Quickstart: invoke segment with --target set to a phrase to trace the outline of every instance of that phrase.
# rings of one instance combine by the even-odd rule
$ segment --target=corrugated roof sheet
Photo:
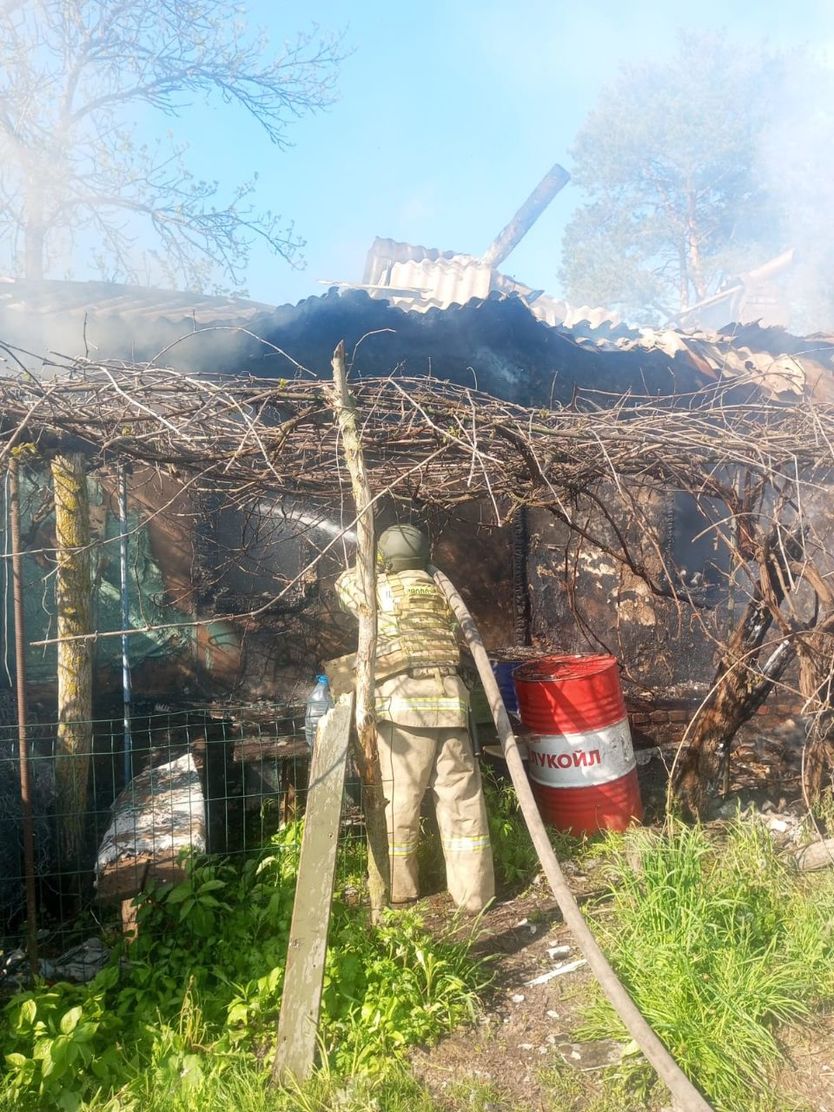
[[[17,312],[46,316],[58,314],[73,315],[93,314],[98,317],[143,318],[172,322],[188,321],[201,325],[213,323],[244,323],[273,310],[269,305],[240,298],[210,296],[186,291],[173,291],[103,282],[73,282],[53,280],[34,282],[0,281],[0,312]]]
[[[604,308],[584,306],[575,307],[540,290],[536,290],[492,268],[480,258],[461,253],[446,252],[378,237],[368,252],[362,286],[371,296],[384,298],[403,310],[424,312],[432,308],[445,309],[455,305],[465,305],[474,298],[485,298],[491,293],[520,297],[535,317],[552,326],[571,326],[583,320],[597,326],[604,322],[619,323],[619,316]],[[356,288],[345,282],[345,288]]]
[[[491,291],[492,269],[479,260],[463,255],[453,255],[449,257],[396,260],[389,260],[383,273],[367,284],[369,294],[382,297],[406,311],[425,311],[431,308],[444,309],[454,304],[464,305],[474,298],[486,298]]]
[[[763,352],[735,344],[734,337],[701,331],[643,330],[619,329],[615,336],[608,330],[621,324],[619,316],[605,309],[586,306],[575,307],[491,269],[478,257],[435,250],[377,237],[367,256],[364,284],[371,296],[382,297],[404,310],[424,312],[431,308],[445,309],[493,294],[520,297],[533,316],[552,327],[580,331],[576,341],[603,351],[661,352],[673,359],[684,359],[707,378],[730,378],[753,382],[773,394],[803,392],[810,374],[817,381],[824,370],[812,359],[781,353]]]
[[[830,381],[834,367],[834,349],[824,340],[800,353],[780,349],[779,344],[785,348],[787,339],[795,346],[795,339],[781,329],[747,325],[719,332],[638,329],[629,331],[629,335],[607,336],[592,333],[577,337],[577,343],[588,345],[600,352],[659,352],[674,360],[685,361],[707,379],[731,379],[753,383],[770,394],[803,393],[806,389],[824,391],[823,380]],[[781,337],[774,349],[773,340]]]
[[[331,292],[278,308],[251,301],[99,283],[50,282],[0,284],[0,340],[36,352],[50,350],[83,355],[88,339],[91,353],[107,358],[154,359],[161,350],[166,362],[201,373],[250,373],[277,377],[297,374],[299,364],[326,376],[335,344],[344,339],[349,351],[371,332],[372,338],[358,345],[357,374],[389,374],[399,365],[409,374],[432,373],[465,384],[474,382],[497,396],[532,405],[569,400],[574,388],[651,394],[689,391],[718,378],[753,386],[775,396],[806,391],[834,403],[834,336],[795,337],[781,328],[741,325],[719,331],[636,330],[585,309],[574,310],[570,328],[558,322],[559,302],[527,288],[526,301],[508,285],[482,298],[465,296],[466,284],[481,278],[465,257],[426,251],[426,258],[395,260],[413,278],[439,263],[464,305],[445,308],[428,304],[422,312],[405,311],[364,291]]]

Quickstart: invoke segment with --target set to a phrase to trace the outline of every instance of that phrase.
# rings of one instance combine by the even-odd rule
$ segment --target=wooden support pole
[[[21,544],[19,479],[19,464],[13,453],[9,463],[9,513],[11,540],[15,649],[15,668],[17,701],[19,778],[24,859],[24,877],[27,917],[27,952],[33,978],[39,975],[37,940],[37,919],[35,877],[34,836],[28,742],[26,693],[25,624],[23,599],[24,589]]]
[[[89,508],[84,460],[80,452],[54,458],[51,469],[54,490],[57,574],[56,583],[57,636],[58,722],[55,768],[59,843],[65,867],[78,868],[82,848],[92,736],[92,675],[93,643],[91,639],[92,584],[91,579]]]
[[[375,708],[375,669],[377,630],[377,611],[373,504],[356,419],[355,402],[348,389],[345,359],[344,342],[340,341],[333,354],[332,367],[334,384],[331,391],[332,405],[338,423],[343,451],[350,476],[357,517],[357,574],[360,591],[358,640],[356,670],[356,721],[358,741],[355,754],[363,789],[363,803],[368,845],[368,875],[372,922],[378,922],[383,908],[390,902],[390,870],[384,796],[378,750]]]

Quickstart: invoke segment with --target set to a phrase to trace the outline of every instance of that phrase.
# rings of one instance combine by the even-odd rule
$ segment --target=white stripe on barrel
[[[626,775],[636,768],[630,730],[626,719],[607,728],[586,733],[538,736],[528,739],[529,771],[531,778],[542,784],[557,787],[582,787],[614,781]]]

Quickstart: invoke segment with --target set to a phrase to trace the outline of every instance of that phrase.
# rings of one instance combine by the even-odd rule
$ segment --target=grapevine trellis
[[[374,494],[422,506],[450,507],[477,500],[491,507],[496,523],[504,523],[521,507],[543,508],[679,606],[697,606],[659,540],[645,500],[653,492],[686,492],[703,506],[706,525],[729,551],[736,576],[746,581],[747,606],[733,634],[723,643],[714,689],[690,731],[691,757],[680,766],[677,784],[694,807],[736,727],[782,678],[788,662],[799,654],[815,757],[808,765],[812,790],[823,787],[830,763],[827,716],[831,668],[824,643],[834,625],[827,523],[818,508],[834,477],[834,407],[801,395],[784,400],[765,397],[753,382],[712,385],[696,393],[663,397],[581,394],[567,407],[529,408],[429,377],[392,376],[353,381],[365,458]],[[91,469],[126,462],[158,469],[235,507],[249,507],[263,498],[325,505],[350,503],[349,482],[341,464],[338,435],[325,382],[300,372],[294,379],[200,377],[148,364],[51,360],[38,377],[26,371],[0,379],[0,463],[12,452],[83,452]],[[813,596],[812,616],[796,602],[804,593]],[[635,523],[643,541],[633,543]]]

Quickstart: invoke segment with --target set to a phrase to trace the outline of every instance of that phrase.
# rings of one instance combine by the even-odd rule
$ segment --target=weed
[[[556,1060],[539,1073],[539,1081],[542,1087],[547,1091],[554,1102],[553,1107],[562,1112],[575,1112],[582,1107],[581,1102],[586,1090],[577,1071],[571,1069],[563,1062]]]
[[[829,880],[812,886],[795,877],[781,862],[763,825],[739,820],[730,827],[725,845],[713,847],[701,828],[673,824],[666,838],[638,830],[627,835],[611,855],[612,887],[605,913],[596,912],[596,930],[613,963],[643,1014],[687,1073],[709,1094],[717,1109],[731,1112],[769,1107],[768,1078],[781,1055],[773,1032],[778,1026],[807,1015],[813,1007],[834,999],[834,943],[831,924],[834,913],[834,888]],[[608,1005],[600,997],[588,1012],[583,1036],[600,1037],[622,1028]],[[634,1074],[634,1062],[627,1060],[622,1072]]]
[[[636,1089],[613,1069],[581,1073],[562,1061],[555,1061],[539,1073],[539,1082],[549,1095],[552,1101],[553,1112],[629,1112],[650,1112],[655,1106],[649,1102],[648,1095],[640,1088]]]
[[[165,1092],[156,1085],[152,1076],[139,1078],[110,1097],[96,1097],[84,1106],[84,1112],[192,1112],[195,1107],[207,1112],[276,1112],[441,1112],[429,1093],[418,1084],[401,1064],[393,1063],[380,1075],[341,1076],[326,1068],[318,1070],[308,1082],[301,1084],[291,1081],[279,1088],[271,1087],[268,1070],[253,1060],[239,1062],[223,1073],[211,1073],[192,1088]]]
[[[506,1092],[501,1089],[493,1082],[467,1077],[450,1085],[448,1095],[454,1102],[455,1107],[459,1107],[476,1112],[494,1112],[499,1109],[503,1112],[523,1112],[520,1106],[508,1100]]]
[[[499,779],[492,770],[487,768],[482,773],[497,882],[506,889],[515,890],[529,885],[540,871],[541,866],[522,815],[515,789],[511,783]],[[595,852],[599,839],[577,838],[549,827],[548,834],[558,859],[580,861]]]
[[[401,1065],[388,1066],[383,1073],[373,1076],[359,1074],[346,1077],[324,1071],[320,1073],[304,1086],[293,1086],[279,1094],[277,1102],[265,1107],[264,1112],[338,1112],[442,1112],[431,1096]]]
[[[525,886],[532,881],[539,868],[538,857],[522,818],[515,790],[511,784],[499,781],[490,770],[485,769],[483,778],[495,871],[499,884],[510,889]]]

